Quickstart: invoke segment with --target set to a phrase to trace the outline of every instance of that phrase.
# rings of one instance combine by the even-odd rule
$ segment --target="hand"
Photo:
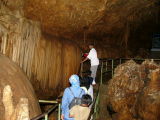
[[[63,120],[64,120],[64,115],[62,113],[61,118]]]
[[[70,114],[69,117],[71,118],[75,118],[73,117],[75,116]]]

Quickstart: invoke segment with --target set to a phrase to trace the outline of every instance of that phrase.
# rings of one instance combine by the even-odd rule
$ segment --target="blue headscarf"
[[[71,76],[69,79],[70,84],[71,82],[71,87],[66,88],[63,95],[62,100],[62,104],[61,109],[62,107],[62,113],[64,116],[64,120],[74,120],[74,118],[70,118],[69,115],[69,105],[73,99],[74,97],[74,96],[76,97],[82,97],[83,94],[85,94],[85,90],[84,92],[82,88],[80,88],[80,83],[78,75],[74,75],[76,74],[72,75]],[[73,96],[72,92],[75,93],[73,94],[75,95]],[[72,91],[71,93],[71,89]]]
[[[72,75],[69,79],[70,84],[71,82],[71,86],[76,87],[80,87],[80,85],[79,76],[74,74],[75,75]]]

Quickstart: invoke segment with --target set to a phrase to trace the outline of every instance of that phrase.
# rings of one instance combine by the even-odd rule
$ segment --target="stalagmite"
[[[0,74],[0,107],[0,112],[1,120],[28,120],[36,116],[41,113],[39,104],[32,86],[30,82],[22,70],[14,63],[6,57],[0,54],[0,67],[1,65]]]
[[[3,99],[2,100],[5,107],[5,120],[11,120],[12,116],[14,112],[13,100],[12,97],[13,96],[12,93],[11,88],[8,84],[7,87],[6,85],[3,91]]]
[[[16,118],[13,120],[30,120],[29,115],[29,111],[28,107],[29,109],[28,103],[28,99],[26,98],[21,98],[16,108],[14,113],[14,117],[12,118]],[[16,116],[18,117],[15,117]]]
[[[13,94],[10,86],[8,85],[6,86],[5,87],[3,91],[3,104],[5,108],[5,120],[30,120],[29,116],[29,112],[28,99],[26,98],[20,98],[19,102],[16,106],[16,107],[14,106],[13,101]]]

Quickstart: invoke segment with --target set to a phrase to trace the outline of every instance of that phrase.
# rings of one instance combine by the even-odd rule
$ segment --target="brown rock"
[[[0,74],[0,96],[0,115],[2,120],[22,120],[21,118],[22,116],[26,116],[27,119],[32,118],[40,114],[40,108],[35,93],[31,84],[28,79],[19,67],[12,62],[7,58],[2,55],[0,55],[0,67],[1,65]]]
[[[57,97],[62,90],[68,85],[68,79],[71,74],[77,74],[79,70],[80,62],[80,49],[76,43],[66,39],[64,39],[47,34],[42,34],[41,29],[39,23],[25,18],[20,14],[15,14],[9,9],[5,6],[2,6],[3,12],[0,18],[4,21],[0,21],[0,28],[2,28],[0,32],[0,49],[3,54],[7,56],[20,66],[24,71],[33,85],[35,90],[38,97],[42,99]]]
[[[144,85],[144,83],[142,79],[141,81],[140,75],[141,69],[140,65],[136,64],[134,61],[131,60],[127,62],[118,66],[115,70],[115,73],[113,77],[109,82],[108,84],[108,88],[109,102],[115,112],[117,112],[116,118],[118,119],[116,120],[123,120],[127,119],[130,120],[134,119],[134,115],[135,113],[134,108],[137,101],[137,96],[138,94],[142,89]]]
[[[137,107],[138,115],[144,120],[159,120],[160,118],[160,111],[159,113],[160,105],[160,69],[156,69],[151,72],[151,79],[141,94],[138,100]]]

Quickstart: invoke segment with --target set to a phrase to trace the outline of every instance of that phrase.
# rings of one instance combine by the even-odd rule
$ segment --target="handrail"
[[[45,103],[49,104],[50,103],[54,104],[59,103],[57,100],[51,100],[53,101],[49,100],[39,100],[39,103]]]
[[[159,61],[160,59],[146,58],[102,58],[98,59],[101,61],[112,60],[121,60],[119,59],[124,60],[152,60]]]
[[[111,73],[112,71],[112,78],[114,73],[114,68],[120,64],[122,64],[122,61],[125,60],[129,60],[142,61],[147,60],[156,61],[160,61],[160,59],[148,59],[134,58],[119,58],[113,59],[107,58],[109,59],[100,59],[100,64],[101,62],[100,67],[100,72],[101,70],[100,76],[101,74],[100,79],[100,85],[104,84],[103,83],[103,74],[110,71]],[[88,120],[90,120],[91,116],[92,115],[93,115],[93,119],[94,120],[95,120],[97,116],[94,116],[95,115],[96,115],[98,103],[99,101],[99,97],[100,91],[98,90],[96,99],[96,103],[95,101],[93,108],[92,106],[92,113],[90,115]],[[118,64],[117,65],[117,61],[115,60],[119,60]],[[112,68],[110,69],[106,68],[108,67]],[[109,62],[111,65],[108,65]],[[94,114],[93,112],[94,109]]]
[[[50,108],[50,109],[43,113],[31,119],[32,120],[38,120],[47,116],[46,115],[48,116],[49,112],[50,113],[58,107],[58,105],[56,105]]]
[[[106,73],[111,72],[112,78],[114,74],[114,68],[120,64],[122,64],[124,61],[129,60],[133,60],[138,62],[147,60],[153,61],[157,62],[155,61],[159,62],[158,61],[160,62],[160,59],[152,59],[146,58],[148,59],[140,58],[117,58],[113,59],[109,58],[103,58],[105,59],[100,59],[100,63],[101,75],[101,80],[100,78],[101,81],[100,82],[102,83],[102,78],[105,72]],[[103,72],[104,67],[105,69]],[[109,63],[111,64],[108,64]]]
[[[94,100],[91,112],[88,120],[90,120],[91,116],[95,117],[93,119],[97,118],[96,117],[95,115],[97,114],[97,108],[99,101],[99,88],[102,83],[103,85],[103,74],[110,71],[112,72],[112,77],[114,73],[114,71],[113,71],[116,66],[120,64],[121,64],[123,60],[128,60],[143,61],[147,59],[139,58],[114,58],[116,59],[108,58],[102,58],[104,59],[100,59],[101,65],[100,64],[101,68],[101,72],[100,85],[98,86],[98,90],[96,94],[96,96]],[[31,119],[32,120],[38,120],[45,117],[45,120],[48,120],[48,114],[49,114],[57,109],[58,106],[58,120],[60,120],[61,108],[60,110],[61,106],[60,102],[57,98],[57,100],[51,100],[53,101],[47,100],[39,100],[39,103],[55,104],[56,104],[45,112]],[[152,59],[146,58],[149,60],[156,61],[160,61],[160,59]],[[81,75],[83,72],[83,64],[81,67]],[[111,65],[108,65],[107,61],[108,63],[108,61],[111,62]],[[117,64],[116,60],[119,60],[118,64]],[[108,69],[107,66],[110,67],[112,68],[110,69]],[[106,68],[105,69],[105,70],[102,69]]]
[[[88,120],[90,120],[93,114],[95,114],[96,110],[97,106],[96,108],[98,98],[99,96],[99,87],[98,85],[98,90],[95,98],[92,105],[91,110],[89,115]]]
[[[46,119],[44,120],[48,120],[48,114],[49,114],[57,109],[58,106],[58,120],[60,120],[60,116],[61,112],[60,108],[61,108],[60,100],[58,99],[56,100],[39,100],[39,103],[52,104],[57,104],[55,105],[47,110],[47,111],[31,119],[32,120],[38,120],[44,118]]]

